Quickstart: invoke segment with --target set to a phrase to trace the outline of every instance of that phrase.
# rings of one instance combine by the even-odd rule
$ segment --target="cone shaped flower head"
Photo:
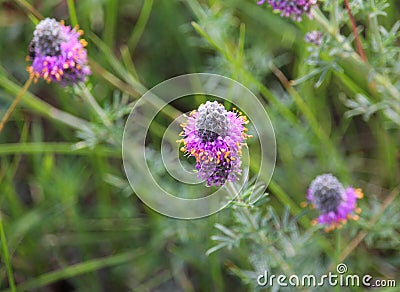
[[[360,213],[361,209],[357,207],[357,199],[362,198],[363,194],[361,190],[350,187],[345,189],[335,176],[331,174],[323,174],[316,177],[311,183],[308,190],[307,199],[320,213],[319,217],[317,218],[315,222],[326,226],[326,231],[329,231],[346,223],[348,219],[358,219],[357,213]]]
[[[213,102],[208,101],[204,104],[200,105],[198,109],[191,112],[187,119],[186,123],[182,124],[183,130],[181,134],[184,138],[178,141],[185,145],[180,149],[189,156],[195,157],[196,161],[196,168],[198,172],[198,177],[206,181],[206,186],[221,186],[227,181],[236,181],[241,171],[241,150],[246,140],[249,137],[246,133],[247,130],[244,125],[248,123],[247,118],[240,113],[233,111],[227,111],[224,106],[215,101]]]
[[[35,83],[38,79],[42,78],[48,82],[59,82],[63,85],[70,85],[85,80],[87,75],[91,74],[90,68],[87,64],[87,53],[85,47],[88,43],[83,39],[79,39],[83,32],[82,30],[78,30],[69,26],[65,26],[63,22],[58,22],[54,19],[50,18],[46,18],[37,25],[30,45],[27,59],[32,61],[32,65],[27,68],[28,71],[34,79]]]
[[[279,11],[282,17],[290,17],[296,21],[301,21],[304,14],[311,18],[311,8],[317,4],[317,0],[261,0],[256,3],[260,5],[267,1],[274,11]]]

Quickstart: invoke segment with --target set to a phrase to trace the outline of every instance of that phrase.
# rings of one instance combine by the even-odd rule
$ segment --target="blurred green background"
[[[278,70],[292,81],[312,71],[306,61],[309,56],[308,44],[304,42],[305,32],[319,28],[314,21],[306,19],[300,23],[282,18],[266,7],[256,5],[256,1],[134,0],[79,0],[75,4],[78,23],[85,33],[92,72],[88,85],[96,99],[113,121],[115,139],[111,139],[102,122],[73,90],[41,81],[32,85],[0,136],[0,211],[6,238],[2,238],[0,285],[2,291],[11,288],[7,267],[11,268],[18,291],[239,291],[253,290],[255,283],[247,285],[231,271],[236,266],[250,270],[249,253],[244,243],[232,252],[226,250],[206,256],[206,251],[216,244],[210,237],[215,233],[214,223],[230,226],[234,221],[230,207],[205,219],[186,221],[165,217],[148,208],[132,192],[123,172],[120,145],[116,141],[121,137],[125,120],[135,101],[149,88],[169,78],[185,73],[206,72],[222,74],[246,85],[259,97],[271,118],[277,138],[278,156],[276,168],[269,190],[269,202],[259,208],[264,212],[272,205],[278,214],[283,214],[285,207],[290,207],[292,216],[305,218],[301,228],[307,229],[313,216],[300,208],[310,181],[321,172],[333,172],[346,185],[361,187],[366,195],[361,204],[363,211],[360,221],[347,231],[343,242],[349,241],[362,229],[368,234],[349,259],[357,272],[370,272],[391,278],[400,276],[399,237],[399,201],[393,194],[389,206],[383,208],[385,200],[399,184],[399,128],[394,126],[381,114],[373,114],[367,122],[362,116],[344,117],[348,110],[340,95],[354,100],[358,88],[369,90],[361,81],[362,72],[328,72],[317,89],[318,75],[295,87],[285,88],[277,77]],[[68,1],[6,1],[2,0],[0,6],[0,113],[4,113],[28,77],[25,58],[35,25],[36,13],[71,23]],[[390,28],[399,18],[399,1],[385,1],[392,4],[386,17],[380,19],[385,27]],[[181,103],[173,104],[182,112],[192,110],[197,104]],[[75,120],[65,112],[90,124],[89,132],[79,128],[80,120]],[[315,237],[328,239],[328,244],[334,239],[322,232]],[[155,142],[154,164],[160,159]],[[367,55],[373,60],[375,53],[367,48]],[[174,188],[179,188],[173,180],[166,181]],[[9,253],[9,265],[4,249],[5,243]],[[309,259],[314,254],[303,250]],[[150,134],[158,137],[157,129]],[[343,27],[343,34],[351,30]],[[372,227],[370,219],[377,219]]]

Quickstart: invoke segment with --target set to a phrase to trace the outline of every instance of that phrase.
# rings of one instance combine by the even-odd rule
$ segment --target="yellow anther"
[[[82,39],[80,39],[80,42],[84,48],[85,47],[89,44],[88,43],[86,40]]]

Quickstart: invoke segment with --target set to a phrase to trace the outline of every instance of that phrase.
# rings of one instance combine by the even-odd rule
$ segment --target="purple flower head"
[[[51,18],[46,18],[39,23],[36,27],[33,38],[29,47],[29,54],[27,59],[32,61],[32,65],[27,68],[36,83],[41,77],[49,83],[52,81],[59,82],[64,86],[74,84],[80,81],[84,81],[87,75],[91,74],[90,68],[87,64],[87,53],[85,47],[88,43],[83,39],[78,39],[84,31],[64,25],[63,21],[59,22]]]
[[[317,218],[315,222],[327,226],[325,230],[329,231],[335,228],[340,228],[342,224],[346,223],[348,219],[358,219],[358,215],[354,213],[360,213],[361,209],[357,207],[357,199],[362,198],[363,194],[361,190],[348,187],[346,190],[336,177],[331,174],[322,174],[324,175],[317,176],[311,183],[308,190],[307,199],[320,213],[319,217]]]
[[[317,46],[320,46],[322,42],[322,38],[323,36],[322,32],[314,30],[310,32],[305,35],[305,41],[308,43],[313,44]]]
[[[311,18],[311,8],[317,4],[317,0],[261,0],[256,3],[260,5],[267,1],[269,5],[273,8],[273,10],[281,12],[281,17],[290,17],[296,21],[301,21],[304,14]]]
[[[244,125],[248,123],[247,118],[239,113],[231,111],[227,111],[224,106],[215,101],[213,102],[208,101],[204,104],[200,105],[198,109],[191,112],[187,119],[186,123],[182,124],[183,130],[181,134],[184,138],[178,141],[185,143],[181,150],[189,156],[196,157],[196,168],[198,172],[198,178],[206,180],[206,186],[221,186],[227,181],[236,181],[241,171],[241,149],[245,142],[249,136],[245,133],[247,130]]]

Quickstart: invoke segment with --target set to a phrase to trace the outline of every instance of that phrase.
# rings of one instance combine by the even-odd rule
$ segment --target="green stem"
[[[85,101],[91,106],[94,111],[100,118],[103,123],[106,127],[110,127],[112,124],[107,115],[97,102],[86,86],[86,85],[82,83],[78,85],[78,86],[82,94],[81,96],[84,97]]]
[[[341,248],[341,231],[340,229],[336,229],[336,250],[335,259],[337,264],[339,264],[340,259],[338,258],[340,258]]]
[[[149,18],[150,14],[152,10],[153,2],[153,0],[148,0],[144,1],[143,6],[141,12],[134,29],[128,41],[128,46],[130,51],[133,52],[137,45],[143,33]]]
[[[370,0],[370,4],[373,10],[369,17],[370,19],[369,18],[370,29],[373,40],[375,43],[377,47],[377,52],[380,54],[384,53],[383,52],[384,47],[383,46],[381,36],[379,32],[379,25],[376,13],[376,9],[375,2],[374,0]]]
[[[340,264],[341,245],[341,231],[340,229],[336,229],[336,243],[335,258],[336,266]],[[335,291],[338,292],[340,291],[340,286],[338,285],[336,286],[335,287]]]
[[[68,0],[67,3],[68,3],[69,15],[70,15],[71,23],[73,27],[78,26],[78,23],[76,11],[74,0]]]
[[[331,3],[332,7],[332,11],[330,15],[331,21],[333,28],[333,33],[336,34],[339,32],[339,26],[338,22],[339,14],[339,5],[338,0],[332,0]]]
[[[7,268],[7,272],[10,289],[12,292],[16,291],[16,289],[13,274],[8,248],[6,242],[6,238],[3,225],[3,220],[1,214],[0,215],[0,239],[2,244],[3,256],[3,260]]]

